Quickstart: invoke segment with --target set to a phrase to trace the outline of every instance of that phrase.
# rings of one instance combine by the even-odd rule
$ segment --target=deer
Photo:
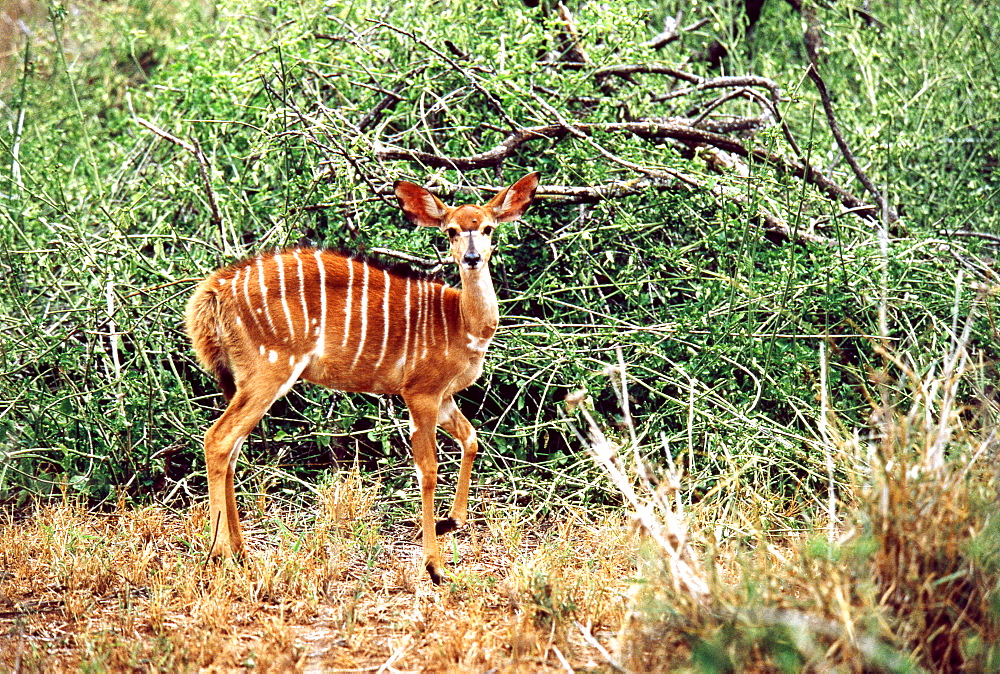
[[[495,226],[520,219],[535,197],[540,173],[532,172],[500,191],[484,205],[447,206],[426,188],[400,179],[392,185],[399,207],[416,227],[436,227],[449,238],[451,259],[457,264],[462,287],[454,288],[418,273],[401,273],[398,268],[341,252],[306,246],[264,253],[216,270],[199,283],[186,306],[185,325],[198,362],[218,383],[228,406],[204,435],[211,535],[209,558],[240,558],[246,550],[233,486],[236,466],[243,443],[272,405],[300,379],[339,391],[401,396],[409,413],[410,442],[421,498],[421,530],[424,567],[434,585],[442,583],[443,565],[436,537],[465,526],[473,463],[479,448],[475,429],[456,404],[454,395],[473,384],[481,375],[485,353],[499,325],[498,301],[489,269]],[[455,497],[448,517],[436,522],[434,500],[438,474],[436,431],[438,425],[456,440],[462,452]]]

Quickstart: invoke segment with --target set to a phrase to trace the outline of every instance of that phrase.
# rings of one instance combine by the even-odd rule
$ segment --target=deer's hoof
[[[443,578],[443,574],[438,564],[434,562],[427,562],[426,568],[432,582],[436,585],[441,585]]]
[[[459,524],[453,517],[448,517],[448,518],[437,521],[435,527],[435,534],[438,536],[451,532],[459,528]]]

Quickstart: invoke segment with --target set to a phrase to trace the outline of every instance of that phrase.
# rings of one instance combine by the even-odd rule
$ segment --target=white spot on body
[[[266,347],[262,344],[259,347],[259,351],[261,356],[265,355],[266,351]]]
[[[273,363],[277,363],[278,353],[274,350],[270,350],[268,354],[268,358],[269,362]]]

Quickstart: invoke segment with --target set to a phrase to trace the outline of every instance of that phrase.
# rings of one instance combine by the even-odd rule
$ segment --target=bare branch
[[[749,152],[741,143],[716,133],[692,127],[682,117],[660,121],[593,123],[560,123],[525,128],[509,133],[506,138],[493,148],[479,154],[462,157],[444,157],[427,152],[379,144],[374,149],[375,155],[382,160],[399,161],[415,161],[427,166],[437,168],[447,168],[464,171],[495,166],[516,153],[528,141],[543,139],[561,139],[567,135],[587,138],[595,132],[628,132],[649,140],[672,139],[691,146],[708,144],[745,156]]]
[[[136,122],[162,138],[179,146],[194,156],[196,160],[211,213],[211,223],[220,230],[220,243],[223,239],[222,219],[211,183],[209,161],[197,141],[186,141],[166,131],[145,119],[137,116],[133,116]]]
[[[813,6],[807,5],[802,9],[808,25],[804,38],[807,53],[810,63],[807,69],[807,74],[817,87],[826,116],[830,130],[842,154],[858,180],[873,197],[877,203],[880,213],[885,213],[889,224],[898,220],[898,214],[888,203],[877,187],[860,166],[845,140],[835,116],[831,99],[825,83],[818,69],[818,55],[821,44],[820,27]]]
[[[688,26],[681,28],[679,26],[682,15],[680,15],[676,18],[667,16],[664,20],[664,30],[658,35],[642,44],[653,49],[660,49],[680,38],[681,33],[692,32],[710,23],[712,19],[704,18]]]

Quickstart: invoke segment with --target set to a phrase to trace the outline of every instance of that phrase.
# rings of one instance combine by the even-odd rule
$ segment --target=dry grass
[[[776,542],[766,532],[722,547],[708,538],[714,522],[703,506],[689,507],[682,474],[669,466],[660,478],[626,447],[609,440],[584,408],[581,413],[589,428],[591,453],[636,512],[647,539],[638,563],[640,583],[635,583],[618,641],[618,660],[630,671],[673,671],[684,666],[709,671],[998,671],[1000,667],[1000,536],[996,516],[1000,479],[996,466],[998,405],[978,378],[982,369],[966,350],[968,328],[943,358],[920,367],[880,346],[886,369],[872,374],[882,404],[875,408],[870,435],[844,430],[832,412],[823,434],[831,463],[844,477],[837,487],[839,506],[816,518],[814,533]]]
[[[207,523],[203,508],[176,515],[158,507],[98,514],[68,505],[41,508],[26,519],[2,523],[0,536],[0,671],[229,670],[251,668],[267,671],[418,671],[543,671],[604,666],[605,656],[588,641],[593,638],[610,648],[623,614],[626,583],[632,572],[630,532],[616,517],[597,522],[572,515],[544,529],[524,527],[513,515],[495,513],[446,541],[452,577],[440,588],[433,587],[419,568],[420,547],[408,527],[382,533],[366,514],[376,492],[351,475],[321,491],[316,522],[302,528],[301,516],[250,522],[253,555],[242,564],[205,565],[202,550]],[[262,544],[260,529],[286,531]]]

